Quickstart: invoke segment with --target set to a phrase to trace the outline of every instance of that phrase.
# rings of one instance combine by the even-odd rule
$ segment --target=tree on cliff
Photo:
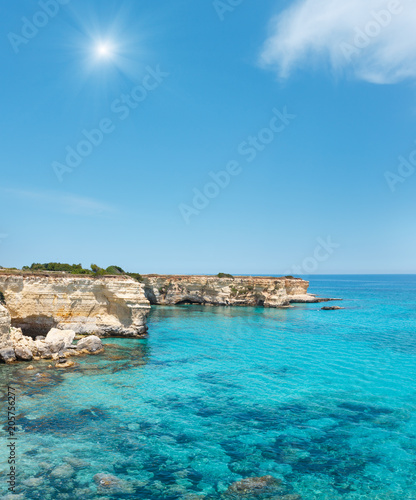
[[[95,264],[91,264],[91,269],[94,274],[94,275],[99,276],[105,275],[106,273],[106,271]]]

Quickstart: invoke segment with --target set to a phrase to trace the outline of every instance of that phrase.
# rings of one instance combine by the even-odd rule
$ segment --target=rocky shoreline
[[[69,359],[76,356],[85,355],[99,354],[104,351],[104,347],[100,338],[94,335],[90,335],[80,339],[74,344],[76,333],[71,330],[61,330],[54,328],[49,331],[46,336],[38,336],[34,339],[23,334],[21,329],[12,327],[10,321],[10,316],[4,307],[0,304],[0,362],[10,364],[18,361],[27,362],[45,360],[50,360],[55,362],[55,368],[68,368],[74,366],[74,362]],[[26,369],[33,369],[32,365]]]
[[[82,354],[96,354],[104,350],[100,338],[110,337],[143,338],[147,331],[146,321],[152,305],[169,305],[196,304],[214,306],[246,306],[275,308],[290,307],[295,303],[319,303],[337,299],[320,298],[308,292],[309,282],[293,277],[202,276],[152,275],[143,276],[141,282],[127,276],[103,276],[99,277],[67,275],[63,273],[49,273],[0,272],[0,362],[8,363],[44,359],[50,359],[56,362],[56,367],[68,367],[74,364],[69,358]],[[77,344],[72,343],[76,336],[79,340]]]

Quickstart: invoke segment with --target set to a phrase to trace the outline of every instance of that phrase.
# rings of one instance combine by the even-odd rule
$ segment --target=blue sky
[[[409,0],[400,3],[371,0],[364,6],[359,1],[323,0],[242,2],[181,0],[137,1],[50,0],[44,3],[25,0],[12,3],[0,20],[2,142],[0,198],[0,265],[21,267],[36,262],[60,261],[107,266],[114,263],[134,272],[183,273],[307,274],[312,273],[416,273],[416,233],[414,229],[416,166],[415,44],[412,40],[416,9]]]

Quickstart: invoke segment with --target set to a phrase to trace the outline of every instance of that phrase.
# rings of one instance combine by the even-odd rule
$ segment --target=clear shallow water
[[[223,495],[231,483],[246,477],[269,475],[282,479],[282,494],[299,494],[304,499],[416,499],[416,276],[313,277],[310,290],[322,296],[343,297],[345,310],[322,312],[319,305],[297,305],[294,309],[218,308],[191,306],[154,308],[149,323],[149,338],[144,341],[109,339],[105,355],[77,359],[78,365],[73,371],[47,370],[48,362],[37,362],[35,371],[22,371],[22,366],[0,367],[1,389],[9,384],[18,387],[19,434],[18,439],[19,492],[27,499],[124,498],[155,499],[231,498]],[[98,473],[111,473],[121,480],[117,490],[97,488],[92,477]],[[0,437],[1,471],[6,471],[4,429]],[[0,492],[5,493],[5,476],[0,477]],[[277,494],[242,498],[281,498]]]

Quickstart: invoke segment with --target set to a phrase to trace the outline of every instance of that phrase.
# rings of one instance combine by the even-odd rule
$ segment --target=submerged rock
[[[65,347],[71,345],[74,340],[75,336],[75,332],[72,330],[61,330],[56,328],[52,328],[48,333],[45,340],[47,343],[56,344],[61,343],[59,342],[64,342]]]
[[[58,493],[55,498],[54,500],[72,500],[73,497],[72,494],[68,493]]]
[[[64,357],[64,359],[60,359],[55,365],[56,368],[69,368],[74,366],[76,364],[72,361],[70,360],[66,360]]]
[[[39,467],[45,470],[51,470],[53,467],[53,465],[47,462],[41,462],[37,465],[39,465]]]
[[[296,494],[286,494],[286,495],[274,497],[274,500],[302,500],[302,498],[300,495]]]
[[[53,469],[50,474],[51,477],[59,479],[68,479],[74,476],[75,475],[75,471],[73,467],[69,464],[63,464]]]
[[[268,494],[277,494],[281,489],[280,487],[282,482],[281,480],[269,475],[264,476],[248,478],[232,483],[224,495],[228,498],[249,498],[253,496]]]
[[[77,344],[77,349],[80,350],[84,350],[91,353],[97,353],[99,352],[103,349],[103,345],[100,338],[94,335],[92,335],[87,337],[80,340]]]
[[[44,478],[40,477],[31,477],[31,478],[24,480],[23,483],[24,485],[29,487],[32,488],[36,488],[40,486],[44,481]]]
[[[325,306],[327,307],[322,307],[321,310],[325,311],[340,310],[345,308],[338,306],[337,306]]]
[[[112,493],[126,494],[135,492],[133,486],[127,481],[121,479],[113,475],[104,473],[99,473],[94,476],[94,481],[97,486],[99,494],[104,494],[109,492]]]
[[[24,494],[15,494],[9,493],[11,494],[6,494],[6,495],[1,497],[1,500],[25,500],[25,498]]]
[[[66,457],[62,460],[72,466],[75,469],[85,469],[89,467],[91,465],[90,464],[81,459],[79,459],[75,457]]]
[[[15,351],[12,347],[8,347],[6,348],[0,349],[0,361],[9,364],[15,361],[16,361]]]
[[[74,490],[74,498],[78,499],[82,499],[93,498],[96,496],[94,491],[90,488],[79,488]]]

